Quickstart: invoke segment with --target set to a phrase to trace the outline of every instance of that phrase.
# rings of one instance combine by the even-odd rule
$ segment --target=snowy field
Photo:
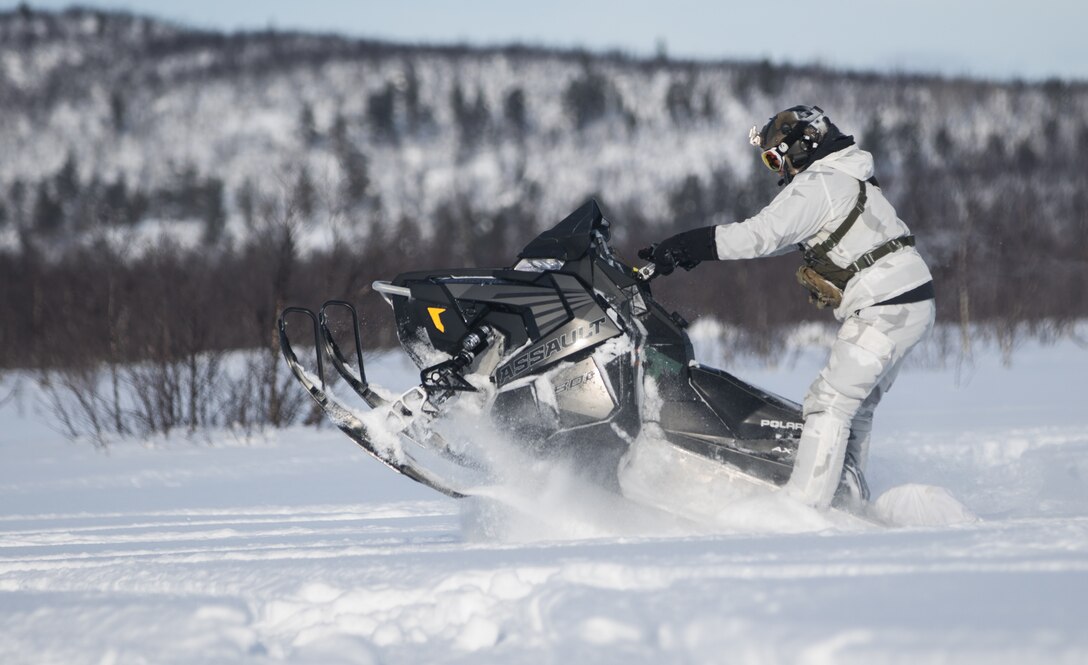
[[[977,347],[973,363],[959,367],[914,366],[905,371],[877,414],[870,482],[876,495],[898,484],[920,483],[947,488],[981,519],[974,523],[942,528],[839,527],[771,502],[721,510],[730,528],[694,528],[614,499],[594,495],[559,473],[512,505],[450,500],[387,471],[334,430],[291,429],[248,443],[214,431],[202,442],[120,442],[104,453],[51,432],[31,405],[32,390],[0,409],[0,663],[630,663],[833,664],[856,663],[1086,663],[1088,655],[1088,347],[1069,340],[1050,345],[1024,342],[1005,368],[996,350]],[[725,367],[780,394],[799,399],[823,358],[821,349],[800,348],[779,368],[738,360]],[[410,384],[412,369],[392,355],[368,367],[372,380],[402,389]],[[713,348],[702,344],[699,357],[718,365]]]

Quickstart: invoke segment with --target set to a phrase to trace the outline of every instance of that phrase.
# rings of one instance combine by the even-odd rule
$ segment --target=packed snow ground
[[[698,528],[591,491],[562,473],[535,478],[532,492],[509,503],[450,500],[393,474],[363,454],[335,430],[291,429],[251,442],[217,431],[198,442],[120,442],[104,453],[51,432],[32,407],[32,388],[0,410],[0,655],[2,663],[651,663],[1088,663],[1088,474],[1088,348],[1068,339],[1057,344],[1023,343],[1006,368],[995,350],[978,348],[972,364],[942,367],[923,362],[906,370],[878,412],[870,477],[875,494],[908,482],[946,487],[982,519],[976,523],[942,528],[838,527],[770,502],[722,511],[729,528]],[[822,360],[822,346],[798,346],[778,368],[736,358],[726,368],[775,392],[798,399]],[[413,371],[396,355],[372,361],[371,378],[396,388],[409,386]],[[708,364],[724,364],[704,337],[696,347]]]

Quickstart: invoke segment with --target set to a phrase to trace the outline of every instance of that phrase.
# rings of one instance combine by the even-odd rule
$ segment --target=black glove
[[[716,226],[707,226],[688,231],[672,236],[661,242],[639,250],[638,256],[655,264],[657,274],[664,276],[673,272],[677,266],[689,271],[704,260],[717,260],[715,233]]]

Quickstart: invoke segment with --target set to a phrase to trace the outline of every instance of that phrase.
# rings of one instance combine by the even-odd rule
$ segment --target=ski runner
[[[817,106],[794,106],[773,116],[761,130],[752,126],[748,140],[761,151],[762,163],[780,175],[783,188],[766,208],[743,222],[708,226],[680,233],[639,252],[640,257],[653,262],[659,274],[670,274],[676,266],[690,270],[701,261],[756,258],[801,249],[804,262],[797,275],[818,307],[832,306],[841,326],[825,367],[810,387],[803,401],[804,425],[792,473],[784,491],[797,500],[823,510],[832,504],[858,507],[870,498],[864,477],[874,409],[891,386],[907,353],[932,330],[935,316],[934,292],[930,270],[914,246],[914,238],[882,193],[875,178],[872,155],[856,146],[852,136],[844,135]]]

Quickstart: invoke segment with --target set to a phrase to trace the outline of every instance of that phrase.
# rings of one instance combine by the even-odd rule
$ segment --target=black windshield
[[[596,200],[591,199],[568,216],[551,229],[541,234],[527,245],[517,256],[521,259],[553,258],[565,261],[574,261],[584,257],[593,242],[594,232],[600,232],[608,239],[608,222],[604,218]]]

